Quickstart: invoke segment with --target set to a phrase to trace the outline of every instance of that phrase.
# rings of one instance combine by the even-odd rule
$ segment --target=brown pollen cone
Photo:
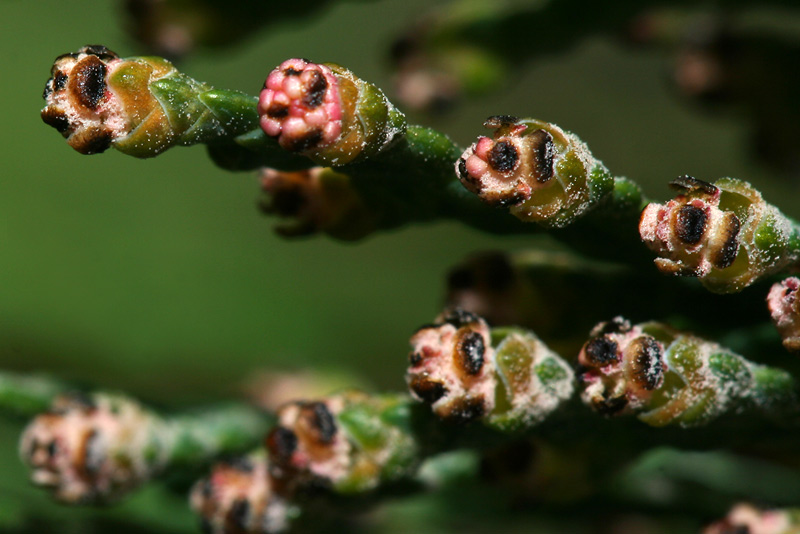
[[[20,441],[20,456],[31,469],[31,479],[34,484],[49,489],[58,500],[72,504],[109,502],[117,499],[149,478],[160,466],[158,454],[151,464],[136,456],[136,451],[144,448],[144,443],[155,430],[153,417],[144,412],[139,405],[130,401],[119,402],[106,396],[87,397],[83,395],[75,394],[56,398],[51,410],[36,417],[24,431]]]
[[[655,260],[656,265],[663,273],[703,277],[711,272],[712,268],[724,269],[733,265],[739,250],[740,219],[732,212],[720,209],[720,190],[716,186],[689,176],[683,176],[673,181],[670,185],[682,193],[665,204],[650,203],[642,213],[639,226],[641,239],[649,248],[661,256]]]
[[[288,505],[284,499],[273,492],[271,479],[268,473],[267,459],[263,456],[241,458],[216,464],[209,475],[195,484],[190,495],[190,502],[193,510],[200,516],[204,532],[215,534],[260,534],[281,532],[288,528]]]
[[[440,314],[433,324],[420,327],[410,340],[412,348],[409,358],[410,364],[407,374],[407,382],[412,393],[418,399],[431,405],[435,414],[445,420],[456,422],[466,422],[480,417],[492,411],[497,381],[494,372],[494,351],[491,345],[489,327],[485,320],[470,312],[457,308]]]
[[[91,154],[103,152],[120,133],[117,131],[123,121],[120,116],[119,106],[111,96],[107,86],[108,65],[119,60],[117,55],[103,46],[91,45],[82,48],[75,53],[64,54],[56,59],[51,70],[51,77],[47,82],[43,95],[47,105],[41,112],[42,121],[53,127],[66,138],[69,145],[82,154]]]
[[[495,116],[487,119],[484,126],[494,131],[493,138],[481,137],[463,154],[456,164],[456,171],[463,185],[490,205],[497,206],[516,206],[530,199],[535,191],[548,185],[554,174],[554,160],[556,150],[552,134],[543,128],[530,131],[529,126],[519,122],[515,116]]]
[[[284,405],[278,412],[278,424],[266,437],[266,447],[270,454],[271,466],[271,474],[279,491],[283,494],[292,493],[295,487],[322,486],[327,488],[347,476],[352,446],[336,422],[336,416],[344,407],[343,397],[333,396],[320,401],[304,402],[295,402]]]
[[[662,385],[666,368],[663,355],[664,349],[661,343],[651,336],[643,333],[639,327],[633,326],[620,316],[611,321],[601,323],[594,328],[589,339],[584,345],[578,357],[579,368],[578,377],[584,388],[581,394],[583,401],[598,412],[607,415],[614,415],[634,412],[643,407],[654,390]]]
[[[264,194],[260,206],[263,213],[274,215],[289,221],[275,226],[276,232],[286,237],[297,237],[323,232],[339,239],[348,240],[358,239],[373,231],[375,224],[364,202],[350,182],[350,177],[325,167],[314,167],[309,169],[292,172],[264,168],[261,173],[261,187]]]

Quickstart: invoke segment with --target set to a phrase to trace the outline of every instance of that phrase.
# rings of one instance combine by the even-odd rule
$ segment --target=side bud
[[[351,183],[350,177],[326,167],[315,167],[310,169],[292,172],[287,172],[266,168],[261,171],[261,187],[265,194],[261,206],[263,212],[290,219],[290,223],[276,226],[276,231],[280,234],[289,237],[308,235],[321,232],[343,240],[356,240],[368,234],[375,228],[375,222],[371,216],[363,200]]]
[[[481,317],[461,309],[456,309],[439,315],[433,324],[421,327],[411,338],[412,351],[409,356],[410,365],[407,375],[407,381],[412,394],[418,399],[431,405],[434,412],[442,419],[458,422],[464,422],[479,418],[491,412],[494,407],[497,380],[488,361],[493,358],[489,326]]]
[[[771,318],[782,338],[784,347],[788,350],[794,352],[800,351],[800,301],[798,297],[798,289],[800,289],[800,280],[796,277],[791,277],[773,285],[767,297],[767,303]]]
[[[299,489],[314,487],[330,489],[338,493],[356,493],[371,490],[382,482],[395,480],[411,473],[416,464],[418,446],[413,437],[405,430],[409,422],[408,398],[392,396],[370,396],[357,392],[346,393],[311,402],[293,402],[282,407],[278,413],[278,424],[265,439],[270,456],[270,472],[277,490],[287,496]]]
[[[216,464],[209,475],[195,484],[190,493],[191,508],[200,516],[204,532],[211,534],[274,534],[286,531],[293,516],[297,515],[297,510],[284,499],[273,491],[271,479],[268,472],[268,462],[264,453],[254,455]]]
[[[583,347],[578,357],[578,362],[581,367],[579,379],[585,387],[580,396],[584,402],[600,413],[607,415],[638,412],[648,405],[654,390],[663,385],[666,366],[664,359],[664,346],[651,335],[646,334],[640,327],[632,327],[628,321],[618,317],[611,321],[596,326],[591,333],[591,338]]]
[[[322,165],[338,166],[381,152],[406,132],[405,116],[398,111],[377,87],[359,78],[347,69],[335,64],[317,64],[301,59],[288,59],[269,74],[259,98],[258,107],[261,127],[268,136],[276,138],[284,149],[303,154]]]
[[[412,349],[407,377],[410,390],[416,398],[431,405],[434,413],[442,419],[455,422],[465,422],[480,419],[488,426],[510,432],[531,427],[542,420],[572,394],[573,373],[564,361],[549,349],[531,332],[511,328],[491,330],[480,316],[456,308],[439,316],[434,324],[421,327],[411,339]]]
[[[522,221],[530,221],[557,228],[563,227],[597,205],[613,191],[614,180],[602,162],[594,158],[586,145],[576,136],[550,123],[532,119],[520,119],[509,116],[495,116],[488,119],[483,125],[493,131],[493,138],[481,137],[462,156],[456,163],[456,172],[463,185],[490,205],[509,208],[510,212]]]
[[[659,256],[655,261],[657,268],[666,274],[698,277],[705,287],[714,292],[721,293],[737,292],[756,281],[759,277],[776,272],[798,259],[800,240],[792,222],[777,209],[763,200],[759,192],[749,184],[732,178],[723,178],[712,184],[685,175],[669,184],[681,194],[666,204],[650,203],[641,214],[639,230],[642,241]]]
[[[728,412],[737,412],[747,408],[757,408],[778,414],[795,404],[794,383],[790,375],[782,370],[754,364],[715,343],[690,335],[679,333],[659,323],[643,323],[635,326],[620,317],[597,325],[579,355],[579,379],[583,387],[581,399],[596,411],[605,415],[637,414],[639,419],[652,426],[675,424],[686,427],[704,424]]]
[[[51,78],[47,81],[43,95],[46,105],[41,114],[42,121],[53,127],[66,138],[69,145],[79,152],[85,154],[92,154],[105,151],[115,139],[122,137],[130,130],[130,126],[124,118],[119,101],[113,98],[107,84],[109,65],[113,66],[120,62],[118,55],[102,46],[97,45],[83,47],[76,52],[58,56],[51,69]]]
[[[32,469],[31,478],[34,484],[49,489],[58,500],[70,504],[98,504],[116,500],[146,481],[162,469],[167,460],[166,444],[159,438],[166,433],[163,420],[142,408],[139,404],[128,398],[103,394],[89,396],[62,396],[54,401],[51,411],[35,418],[24,431],[20,444],[20,454],[24,462]]]
[[[255,103],[252,97],[234,91],[218,91],[179,72],[165,59],[154,57],[121,58],[103,46],[93,45],[58,57],[53,66],[43,94],[46,104],[40,115],[44,122],[57,129],[74,149],[83,154],[101,153],[112,146],[126,154],[138,157],[152,157],[175,145],[188,145],[230,138],[255,128]]]

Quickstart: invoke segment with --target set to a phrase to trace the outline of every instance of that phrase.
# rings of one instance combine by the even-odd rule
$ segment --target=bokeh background
[[[323,237],[286,241],[272,232],[274,222],[257,212],[258,180],[252,173],[231,174],[214,167],[201,147],[177,148],[151,160],[137,160],[113,151],[90,157],[79,155],[38,118],[42,91],[54,57],[87,44],[103,44],[125,56],[148,52],[129,37],[119,1],[1,0],[0,5],[2,56],[0,163],[0,368],[45,373],[69,380],[125,391],[159,405],[174,406],[239,394],[242,383],[259,370],[277,368],[345,369],[381,389],[402,390],[409,332],[439,313],[446,270],[472,252],[489,249],[511,250],[533,245],[531,238],[490,236],[447,222],[405,228],[348,245]],[[564,52],[541,56],[520,66],[496,91],[469,99],[442,117],[410,112],[410,120],[435,126],[465,146],[482,133],[481,123],[491,114],[541,117],[578,133],[614,173],[637,179],[651,198],[668,198],[667,182],[684,172],[709,181],[727,175],[749,180],[790,215],[800,216],[798,175],[790,169],[777,170],[752,157],[750,124],[736,113],[709,113],[681,97],[670,82],[674,58],[662,51],[632,48],[613,36],[596,36],[576,42]],[[387,59],[392,41],[422,10],[445,3],[426,0],[338,1],[308,17],[279,23],[223,50],[200,49],[180,62],[180,69],[213,85],[257,93],[268,71],[289,56],[339,62],[392,93]],[[195,532],[195,524],[182,499],[156,485],[115,509],[90,511],[59,507],[30,486],[15,453],[20,424],[0,421],[0,532]],[[774,28],[800,42],[800,27],[779,8],[755,10],[751,24]],[[403,532],[401,505],[383,512],[382,528]],[[453,529],[455,525],[426,523],[431,532]],[[403,505],[420,516],[424,501]],[[478,521],[461,531],[484,531]]]

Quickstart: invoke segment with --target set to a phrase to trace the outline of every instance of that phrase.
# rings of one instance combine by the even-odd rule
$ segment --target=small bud
[[[288,59],[269,74],[259,98],[258,107],[261,127],[267,135],[276,138],[283,149],[301,153],[323,165],[343,165],[363,155],[372,155],[386,148],[405,131],[405,118],[388,100],[378,88],[358,78],[350,71],[334,64],[317,64],[301,59]]]
[[[583,401],[602,414],[609,415],[634,412],[645,406],[653,391],[663,383],[665,369],[663,345],[651,336],[644,334],[639,327],[631,328],[623,319],[619,317],[610,322],[598,324],[593,331],[591,339],[585,344],[578,357],[578,363],[584,369],[579,378],[585,387],[581,396]]]
[[[482,137],[465,152],[456,164],[456,172],[464,186],[490,205],[504,207],[521,220],[538,222],[551,227],[562,227],[593,207],[613,189],[613,180],[605,167],[592,156],[585,144],[574,135],[552,124],[541,121],[505,116],[493,116],[483,124],[494,131],[493,138]]]
[[[487,360],[493,359],[493,350],[490,344],[489,327],[481,317],[459,309],[441,314],[432,325],[420,328],[410,340],[412,346],[411,359],[412,364],[407,373],[407,381],[412,393],[419,399],[432,405],[434,412],[443,419],[462,422],[477,418],[491,411],[494,405],[495,378],[490,365],[486,365]]]
[[[94,504],[114,501],[144,482],[163,467],[166,461],[166,445],[157,438],[165,431],[163,420],[144,410],[138,403],[126,398],[101,394],[90,397],[66,396],[56,399],[51,411],[35,418],[24,431],[19,445],[22,460],[32,468],[31,478],[34,484],[49,489],[59,501],[72,504]]]
[[[265,439],[270,456],[270,472],[276,489],[283,495],[289,495],[302,488],[329,488],[339,493],[356,493],[373,489],[383,480],[392,480],[408,475],[417,461],[417,446],[414,436],[407,431],[407,397],[383,396],[371,396],[353,391],[311,402],[293,402],[282,407],[278,413],[278,424]],[[393,416],[385,419],[384,414],[392,412]]]
[[[102,504],[117,501],[156,476],[166,473],[184,474],[221,455],[238,454],[254,445],[270,425],[270,418],[248,406],[225,404],[199,411],[164,417],[144,407],[134,400],[117,394],[94,393],[64,395],[54,399],[49,411],[35,417],[23,432],[20,442],[20,457],[30,467],[32,483],[51,491],[55,498],[67,504]]]
[[[724,212],[719,208],[721,189],[687,176],[682,181],[675,181],[674,187],[687,191],[663,206],[656,204],[649,204],[641,216],[640,229],[642,239],[650,248],[666,254],[668,259],[660,258],[655,262],[661,270],[668,273],[704,277],[714,269],[724,269],[732,265],[738,252],[739,244],[740,221],[734,212]],[[685,184],[691,178],[691,186]]]
[[[291,172],[285,172],[267,168],[261,171],[261,185],[266,197],[261,205],[264,212],[284,218],[291,219],[291,223],[276,226],[276,231],[285,236],[299,236],[322,232],[338,238],[348,240],[361,238],[373,230],[375,223],[363,201],[350,182],[350,178],[329,168],[316,167],[306,170]]]
[[[342,107],[338,93],[338,82],[331,69],[324,65],[310,63],[301,59],[291,59],[284,62],[269,74],[259,100],[259,109],[261,125],[266,134],[277,138],[282,147],[291,151],[304,151],[322,148],[330,145],[339,138],[342,130]]]
[[[800,289],[800,280],[796,277],[791,277],[773,285],[767,297],[767,303],[773,321],[783,340],[783,344],[786,349],[793,352],[800,352],[800,299],[798,299],[798,289]]]
[[[705,423],[727,412],[738,412],[746,408],[758,408],[778,416],[795,406],[794,384],[790,375],[782,370],[754,364],[715,343],[687,334],[682,334],[656,322],[644,323],[632,326],[621,317],[611,322],[601,323],[592,331],[591,338],[584,346],[578,357],[580,369],[579,381],[583,384],[581,399],[599,413],[606,415],[637,414],[639,419],[652,426],[678,425],[693,426]]]
[[[659,255],[655,262],[658,269],[667,274],[698,277],[709,290],[722,293],[736,292],[753,283],[758,277],[775,272],[796,259],[800,253],[790,248],[790,242],[796,231],[789,220],[774,207],[763,201],[760,194],[747,183],[732,179],[722,179],[713,185],[684,175],[670,184],[682,194],[665,204],[650,203],[641,214],[639,229],[641,238],[648,247]]]
[[[292,483],[308,484],[312,479],[324,485],[333,485],[346,476],[352,446],[345,435],[340,432],[335,417],[344,407],[344,400],[340,397],[333,397],[317,402],[298,402],[287,404],[278,411],[278,425],[269,433],[266,442],[274,468],[273,475],[278,479],[291,479]]]
[[[267,458],[262,454],[220,463],[214,466],[209,476],[197,482],[191,490],[190,501],[192,509],[200,516],[204,531],[213,534],[275,534],[288,530],[290,518],[296,514],[296,510],[284,499],[274,492],[268,470]]]
[[[155,57],[141,57],[121,58],[103,46],[95,45],[81,48],[78,52],[62,55],[56,59],[43,93],[46,105],[41,114],[43,121],[58,130],[73,148],[82,154],[95,154],[113,147],[126,154],[142,158],[154,156],[173,146],[229,139],[255,128],[257,115],[252,97],[233,91],[218,91],[177,71],[169,61]]]
[[[122,110],[119,102],[107,86],[108,70],[120,62],[117,55],[104,47],[94,46],[86,46],[74,53],[59,56],[52,67],[51,76],[46,85],[44,95],[47,104],[41,113],[42,120],[59,131],[74,149],[84,154],[92,154],[102,152],[108,148],[114,140],[126,134],[127,125],[122,117]]]
[[[410,366],[407,373],[407,381],[412,394],[418,399],[431,405],[435,414],[442,419],[455,422],[466,422],[479,419],[489,426],[507,432],[528,428],[541,421],[563,401],[571,396],[573,373],[566,363],[530,332],[515,328],[497,329],[492,334],[484,318],[457,308],[439,315],[434,324],[421,327],[411,339]]]

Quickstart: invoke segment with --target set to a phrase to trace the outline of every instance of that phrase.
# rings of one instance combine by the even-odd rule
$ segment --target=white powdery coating
[[[688,427],[704,423],[721,415],[739,400],[753,396],[753,380],[755,365],[732,353],[715,343],[708,342],[692,336],[679,336],[667,349],[665,359],[673,372],[680,376],[685,386],[676,391],[668,403],[642,415],[646,417],[671,409],[670,402],[677,402],[685,406],[684,411],[693,408],[700,402],[706,403],[702,411],[693,415],[692,421],[681,421],[681,426]],[[710,367],[710,357],[716,354],[728,356],[737,360],[743,366],[737,375],[726,380],[716,374]],[[689,371],[682,370],[683,365],[675,360],[678,353],[687,351],[687,345],[692,347],[692,358],[701,364]],[[681,417],[683,411],[674,414],[674,417]],[[683,354],[682,359],[687,358]]]
[[[353,446],[347,438],[339,425],[330,443],[322,445],[309,443],[304,431],[298,431],[299,420],[303,417],[302,412],[303,403],[293,403],[283,407],[279,413],[279,425],[294,431],[298,439],[298,445],[291,457],[291,465],[296,468],[305,469],[315,476],[329,480],[334,484],[346,478],[350,471]],[[345,401],[341,396],[334,396],[321,401],[334,418],[344,409]],[[324,454],[320,455],[315,452],[320,449],[324,450]]]
[[[792,255],[782,255],[783,249],[789,241],[793,228],[792,222],[774,206],[763,202],[759,204],[753,203],[748,210],[748,221],[759,222],[763,220],[769,220],[776,239],[770,240],[767,247],[760,250],[750,245],[755,236],[748,237],[743,244],[747,249],[753,263],[766,271],[778,265],[782,265],[798,259],[797,252]],[[759,224],[749,224],[747,233],[755,233]]]
[[[689,402],[689,405],[693,405],[700,400],[700,396],[711,394],[711,399],[707,402],[704,410],[697,418],[701,421],[705,419],[711,419],[721,414],[726,410],[732,399],[742,388],[735,383],[723,383],[711,370],[708,364],[710,355],[722,349],[719,345],[708,343],[700,343],[697,348],[695,359],[700,360],[701,366],[689,375],[682,373],[674,361],[675,351],[669,349],[665,357],[672,365],[672,369],[683,378],[685,385],[681,392]],[[670,348],[674,347],[683,340],[679,337]]]
[[[661,218],[660,213],[663,209],[662,205],[655,203],[649,203],[642,212],[639,225],[640,237],[646,243],[660,244],[663,240],[658,238],[659,223],[658,223]]]
[[[571,368],[554,352],[533,334],[512,333],[504,339],[493,353],[492,368],[497,369],[497,374],[500,380],[504,383],[506,391],[511,395],[511,411],[514,417],[519,417],[524,425],[531,425],[542,421],[564,401],[572,396],[574,389],[574,374]],[[495,362],[496,355],[503,352],[504,346],[510,343],[523,344],[531,349],[529,353],[533,356],[529,371],[530,377],[525,390],[521,392],[513,390],[512,385]],[[565,378],[544,385],[536,371],[536,367],[549,359],[556,363],[565,372]]]

